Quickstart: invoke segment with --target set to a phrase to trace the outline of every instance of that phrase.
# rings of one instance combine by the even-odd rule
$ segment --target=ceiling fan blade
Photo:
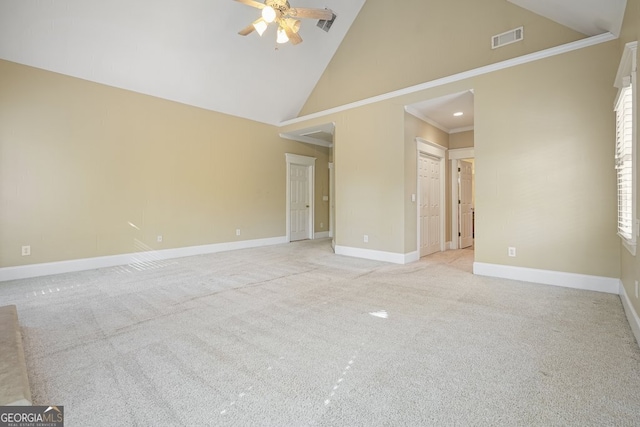
[[[255,31],[255,29],[253,25],[251,24],[238,32],[239,35],[246,36]]]
[[[265,6],[265,4],[252,0],[234,0],[236,1],[246,5],[260,9],[263,9]]]
[[[324,20],[331,20],[333,17],[333,11],[329,9],[323,9],[301,8],[291,8],[288,13],[290,16],[298,18],[304,18]]]
[[[286,22],[282,22],[281,25],[290,41],[293,45],[297,45],[303,41],[300,35]],[[298,22],[300,21],[295,21]]]
[[[263,21],[263,18],[259,18],[251,24],[246,27],[237,33],[240,35],[245,36],[246,36],[250,34],[254,31],[256,30],[256,29],[255,25],[261,21]]]

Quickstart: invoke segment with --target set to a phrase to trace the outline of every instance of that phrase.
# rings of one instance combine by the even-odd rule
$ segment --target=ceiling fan
[[[277,43],[286,43],[289,41],[295,45],[301,43],[302,39],[298,33],[301,21],[295,18],[306,18],[331,21],[334,16],[333,11],[329,9],[297,8],[291,7],[288,0],[264,0],[264,3],[252,0],[234,0],[236,1],[262,10],[262,16],[251,24],[237,33],[245,37],[254,31],[257,31],[261,37],[270,23],[274,22],[278,25],[277,38]]]

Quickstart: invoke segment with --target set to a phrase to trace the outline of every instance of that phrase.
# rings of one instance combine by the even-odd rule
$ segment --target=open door
[[[463,248],[470,247],[473,243],[473,187],[473,166],[470,162],[458,160],[459,182],[459,222],[459,248]]]

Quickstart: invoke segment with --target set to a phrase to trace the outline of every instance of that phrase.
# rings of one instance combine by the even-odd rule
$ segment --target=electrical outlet
[[[30,256],[31,252],[30,247],[29,245],[25,246],[22,246],[22,256]]]
[[[163,241],[163,237],[162,235],[158,235],[157,238],[157,242],[160,243]]]
[[[368,235],[364,235],[363,239],[364,243],[368,243],[369,242],[369,238]]]
[[[412,194],[411,196],[411,200],[412,202],[416,202],[416,194]]]
[[[241,235],[241,231],[238,227],[238,229],[236,229],[236,236],[240,236]]]
[[[324,224],[321,222],[320,225],[320,229],[323,229]]]
[[[514,247],[509,247],[508,250],[508,256],[511,257],[516,257],[516,248]]]

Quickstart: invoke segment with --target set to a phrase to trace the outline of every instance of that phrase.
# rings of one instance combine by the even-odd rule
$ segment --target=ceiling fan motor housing
[[[287,14],[290,8],[290,4],[289,4],[288,0],[266,0],[264,4],[271,7],[275,10],[280,12],[280,16],[283,16]]]

